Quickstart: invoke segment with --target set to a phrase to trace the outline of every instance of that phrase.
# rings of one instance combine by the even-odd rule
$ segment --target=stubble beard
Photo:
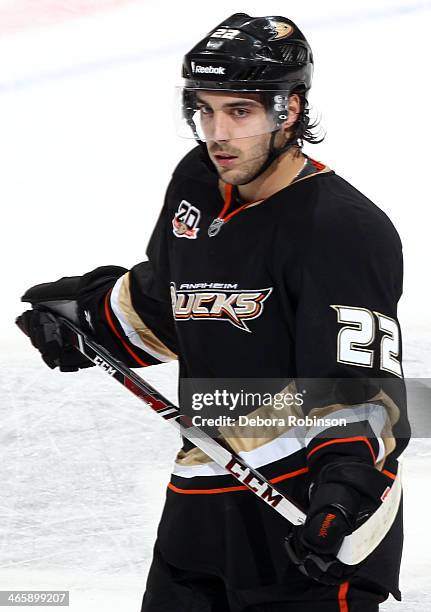
[[[268,142],[263,143],[259,142],[248,150],[247,151],[245,160],[239,162],[241,167],[237,169],[225,169],[221,168],[214,163],[218,174],[221,180],[232,185],[245,185],[252,181],[259,170],[268,158],[269,150]],[[223,150],[223,151],[230,152],[234,155],[235,151],[230,151],[228,148],[224,149],[219,148],[213,152],[213,154]],[[241,151],[237,152],[243,155],[245,153]]]

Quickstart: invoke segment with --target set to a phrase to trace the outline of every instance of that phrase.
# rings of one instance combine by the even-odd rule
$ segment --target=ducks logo
[[[272,35],[268,40],[271,42],[277,40],[285,38],[289,36],[293,33],[294,29],[291,25],[285,22],[273,21],[270,28]]]
[[[224,321],[246,332],[252,332],[245,322],[257,318],[262,314],[265,302],[272,292],[272,287],[253,290],[240,290],[236,284],[211,283],[183,284],[177,289],[175,283],[171,283],[171,293],[173,312],[176,321],[199,320]]]

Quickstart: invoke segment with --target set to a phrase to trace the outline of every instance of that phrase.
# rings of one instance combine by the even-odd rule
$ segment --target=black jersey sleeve
[[[306,439],[309,466],[323,461],[323,457],[349,453],[381,466],[389,453],[400,454],[403,442],[396,439],[400,427],[406,432],[405,388],[403,379],[401,333],[397,315],[397,304],[402,292],[403,263],[401,242],[393,225],[383,212],[358,192],[344,190],[342,184],[339,193],[327,193],[321,196],[315,211],[313,227],[303,267],[296,322],[296,365],[299,384],[306,390],[304,407],[307,415],[322,420],[309,427]]]
[[[90,291],[85,291],[91,296],[85,300],[85,308],[90,314],[94,332],[99,341],[130,366],[137,367],[157,364],[175,359],[177,355],[177,340],[170,295],[169,272],[169,258],[167,240],[167,216],[163,207],[147,248],[147,260],[136,265],[122,275],[109,287],[94,294]]]

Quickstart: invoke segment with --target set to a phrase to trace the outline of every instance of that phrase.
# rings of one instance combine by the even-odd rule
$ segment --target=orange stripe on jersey
[[[349,612],[349,608],[348,603],[346,598],[348,590],[349,590],[349,582],[345,582],[340,585],[338,593],[339,612]]]
[[[319,172],[323,170],[326,166],[322,163],[318,161],[311,158],[309,158],[310,161],[313,165]]]
[[[273,478],[268,481],[272,484],[275,484],[284,480],[300,475],[307,473],[308,473],[309,469],[306,467],[300,469],[293,472],[290,472],[277,477]]]
[[[110,313],[109,308],[109,301],[112,290],[109,290],[105,298],[105,315],[109,326],[116,336],[121,342],[124,347],[127,351],[136,361],[140,365],[144,367],[149,366],[149,364],[141,360],[135,353],[128,345],[121,336],[115,326]]]
[[[242,491],[246,491],[250,489],[248,487],[243,485],[209,489],[186,489],[180,488],[176,486],[171,483],[168,483],[168,488],[177,493],[184,494],[213,494],[231,492]],[[301,469],[278,476],[269,480],[270,484],[275,484],[282,481],[309,472],[308,468],[301,468]]]
[[[248,489],[248,487],[244,486],[226,487],[222,488],[206,489],[184,489],[177,487],[171,483],[168,483],[168,488],[177,493],[186,494],[213,494],[229,492],[240,491],[244,491]]]
[[[334,444],[342,443],[355,442],[360,441],[366,443],[371,453],[374,463],[376,463],[376,456],[369,440],[366,437],[358,436],[356,437],[347,438],[341,439],[336,439],[328,441],[319,445],[311,450],[307,455],[307,459],[321,448]]]
[[[396,478],[396,475],[392,473],[387,470],[382,470],[382,474],[383,473],[387,476],[393,480],[397,479]]]

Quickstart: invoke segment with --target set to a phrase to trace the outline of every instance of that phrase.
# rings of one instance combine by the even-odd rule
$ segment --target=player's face
[[[271,134],[274,127],[273,121],[269,116],[258,94],[249,94],[200,91],[197,97],[201,125],[204,132],[209,155],[216,168],[221,179],[231,184],[239,185],[248,183],[258,171],[267,158]]]

